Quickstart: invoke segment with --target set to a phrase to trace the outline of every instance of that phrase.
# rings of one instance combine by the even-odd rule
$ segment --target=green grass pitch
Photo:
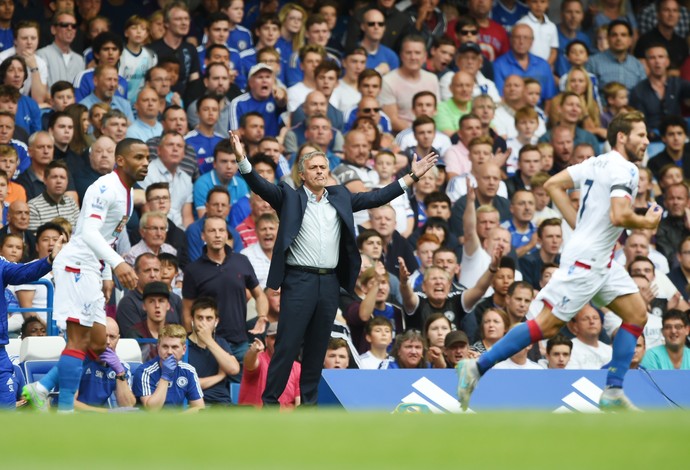
[[[545,412],[498,412],[464,415],[393,414],[370,412],[349,413],[333,410],[301,410],[291,413],[234,409],[227,411],[207,411],[192,416],[173,413],[79,414],[64,416],[54,414],[18,413],[2,415],[2,468],[139,469],[177,468],[191,470],[211,468],[246,469],[391,469],[406,468],[443,470],[448,469],[613,469],[687,469],[690,465],[690,411],[659,411],[617,414],[556,414]]]

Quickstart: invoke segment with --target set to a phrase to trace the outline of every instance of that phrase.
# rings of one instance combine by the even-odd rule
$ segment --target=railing
[[[47,336],[57,336],[59,332],[56,324],[53,320],[54,289],[52,282],[48,279],[41,279],[27,284],[32,285],[42,285],[46,287],[47,291],[46,308],[24,308],[8,307],[8,313],[21,313],[46,312],[46,320]]]

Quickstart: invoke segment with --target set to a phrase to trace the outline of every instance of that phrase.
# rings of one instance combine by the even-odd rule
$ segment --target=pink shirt
[[[270,357],[266,351],[263,351],[258,354],[259,366],[253,371],[244,370],[241,382],[238,403],[241,405],[253,405],[260,408],[264,405],[261,398],[266,386],[267,375],[270,362]],[[294,407],[295,399],[300,396],[300,390],[299,383],[301,372],[301,364],[295,361],[293,363],[291,372],[285,389],[279,399],[281,408],[290,408]]]
[[[470,172],[472,167],[469,157],[469,152],[468,150],[460,140],[458,143],[450,147],[443,156],[443,159],[446,166],[446,173],[453,173],[458,175],[462,175]]]

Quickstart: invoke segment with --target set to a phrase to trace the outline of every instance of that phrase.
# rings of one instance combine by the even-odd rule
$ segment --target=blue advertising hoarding
[[[409,369],[405,370],[324,370],[319,390],[319,405],[339,405],[349,411],[366,410],[393,411],[400,404],[424,404],[434,413],[461,413],[456,397],[457,377],[453,369]],[[558,412],[599,412],[598,400],[605,383],[606,370],[492,370],[481,379],[471,401],[471,410],[476,412],[505,409],[537,409]],[[685,408],[690,406],[690,371],[647,371],[632,370],[626,376],[626,393],[635,405],[643,409],[676,407],[673,402]]]

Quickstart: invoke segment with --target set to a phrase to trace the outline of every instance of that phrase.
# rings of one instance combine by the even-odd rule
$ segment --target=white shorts
[[[106,324],[105,299],[102,290],[102,282],[100,274],[90,271],[82,271],[71,268],[56,268],[54,271],[55,291],[53,317],[59,328],[65,330],[67,322],[74,322],[87,327],[92,327],[94,323]]]
[[[621,264],[614,262],[610,268],[596,270],[588,268],[578,264],[569,266],[563,265],[555,272],[545,287],[537,294],[536,299],[541,300],[552,308],[552,314],[566,323],[570,320],[590,301],[597,307],[606,306],[618,297],[638,292],[640,290]]]

